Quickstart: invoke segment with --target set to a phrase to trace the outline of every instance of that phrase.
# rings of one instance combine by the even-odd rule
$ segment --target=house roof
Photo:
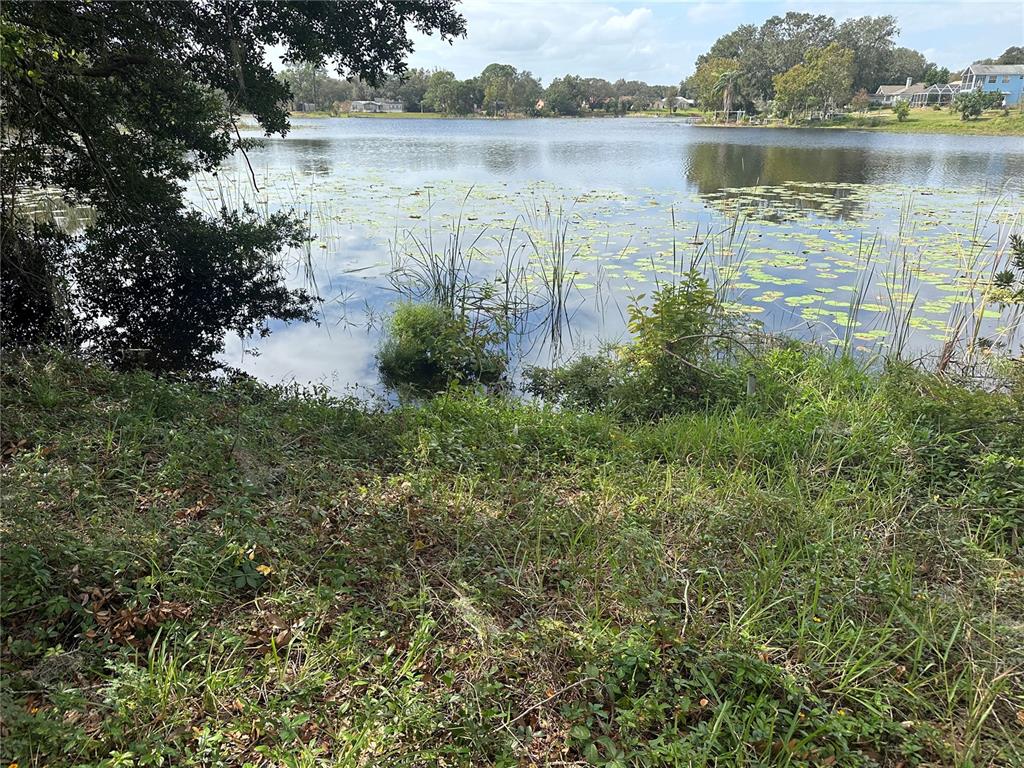
[[[902,95],[910,95],[922,92],[927,89],[923,83],[915,83],[909,86],[904,84],[888,85],[880,85],[875,95],[889,96]]]
[[[1024,75],[1024,64],[972,64],[965,70],[977,75],[1011,75],[1013,74]]]

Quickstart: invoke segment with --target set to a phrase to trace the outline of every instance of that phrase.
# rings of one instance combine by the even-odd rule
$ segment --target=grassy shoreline
[[[947,110],[936,111],[930,108],[912,109],[907,120],[900,122],[892,112],[876,112],[863,115],[851,115],[843,121],[802,123],[793,124],[778,120],[762,125],[727,124],[710,122],[697,122],[693,124],[699,127],[742,129],[747,128],[849,130],[914,134],[971,135],[998,136],[1024,136],[1024,111],[1017,109],[1005,116],[999,111],[989,111],[978,118],[965,121],[955,114]]]
[[[399,765],[647,764],[652,765],[1020,765],[1023,758],[1024,565],[1019,540],[1024,482],[1024,404],[1020,396],[968,391],[933,376],[896,369],[877,377],[801,351],[780,350],[764,361],[757,398],[738,407],[687,412],[654,424],[626,424],[602,415],[559,411],[455,392],[418,408],[391,409],[239,381],[210,386],[120,374],[58,356],[5,360],[3,375],[3,760],[21,765]]]

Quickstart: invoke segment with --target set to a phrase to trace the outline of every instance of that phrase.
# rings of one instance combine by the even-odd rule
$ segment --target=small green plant
[[[565,365],[553,368],[529,367],[524,371],[527,392],[549,402],[568,408],[597,411],[613,406],[616,400],[615,392],[623,386],[626,371],[621,359],[612,349],[602,354],[585,355]]]
[[[691,270],[674,283],[661,285],[654,293],[649,308],[643,305],[638,298],[629,309],[629,328],[635,340],[623,353],[630,372],[630,382],[634,391],[629,394],[629,402],[641,405],[642,415],[659,415],[691,406],[700,400],[714,397],[712,391],[718,382],[718,353],[724,350],[721,342],[727,340],[727,321],[720,302],[706,280],[695,270]]]
[[[431,394],[443,391],[454,383],[477,383],[493,386],[503,378],[507,365],[507,357],[501,347],[506,334],[492,322],[482,318],[472,323],[468,316],[454,314],[448,309],[432,303],[403,303],[396,308],[389,321],[385,340],[378,353],[378,366],[383,384],[392,389],[408,389],[417,394]]]
[[[738,391],[739,368],[721,365],[731,352],[732,330],[718,298],[705,279],[694,269],[673,283],[661,285],[653,294],[649,305],[643,303],[644,295],[637,296],[629,310],[629,330],[634,335],[631,343],[597,356],[584,356],[566,366],[554,369],[531,368],[526,371],[527,391],[561,406],[591,410],[609,410],[630,418],[649,419],[689,409],[699,402],[720,399]]]
[[[1010,300],[1015,303],[1024,303],[1024,236],[1016,233],[1009,236],[1008,247],[1010,255],[1009,267],[995,275],[994,281],[996,286],[1009,292]]]
[[[910,106],[908,102],[900,100],[894,102],[892,106],[893,111],[895,114],[898,122],[903,122],[907,120],[910,112]]]

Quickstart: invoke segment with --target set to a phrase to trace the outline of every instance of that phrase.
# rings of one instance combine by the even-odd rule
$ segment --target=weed
[[[651,423],[544,407],[464,390],[394,410],[236,379],[205,386],[113,372],[54,354],[4,361],[3,447],[2,756],[21,765],[500,765],[565,763],[734,766],[1021,765],[1023,568],[1019,535],[1024,478],[1022,394],[967,389],[900,364],[872,374],[851,360],[788,343],[742,361],[759,379],[752,397],[694,404]]]

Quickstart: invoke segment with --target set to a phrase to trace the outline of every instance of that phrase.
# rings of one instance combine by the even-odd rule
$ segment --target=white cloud
[[[687,10],[687,17],[692,23],[705,24],[712,22],[720,22],[724,23],[736,17],[740,10],[740,3],[727,1],[699,0],[701,1],[690,4]]]
[[[610,37],[618,38],[624,35],[631,35],[648,22],[654,16],[649,8],[638,8],[625,15],[616,13],[606,20],[601,28],[604,33]]]

